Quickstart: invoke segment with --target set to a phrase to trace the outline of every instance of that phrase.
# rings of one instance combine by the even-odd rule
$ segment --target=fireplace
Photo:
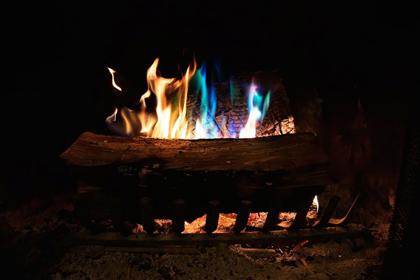
[[[377,6],[323,7],[316,5],[301,9],[293,5],[276,4],[250,8],[230,3],[220,6],[187,8],[172,4],[165,8],[146,5],[139,9],[121,4],[100,8],[56,6],[54,14],[41,11],[27,14],[27,29],[14,32],[13,41],[18,46],[10,48],[11,63],[2,68],[12,75],[5,82],[6,102],[4,108],[7,154],[2,159],[1,226],[8,231],[4,239],[10,241],[3,259],[15,274],[32,271],[50,254],[55,236],[78,227],[79,220],[96,235],[86,233],[79,243],[102,244],[99,251],[73,255],[80,257],[79,266],[102,261],[107,258],[118,258],[112,252],[131,247],[140,251],[144,244],[153,244],[147,256],[135,257],[122,254],[120,260],[143,275],[153,271],[165,278],[188,271],[190,266],[211,274],[211,254],[226,257],[226,252],[219,248],[215,251],[205,246],[232,242],[246,243],[236,247],[241,258],[264,267],[260,272],[246,272],[273,277],[277,264],[282,273],[314,273],[326,278],[345,276],[363,278],[376,273],[382,262],[381,254],[394,208],[398,201],[396,193],[406,127],[410,88],[409,49],[414,45],[407,41],[410,28],[391,20],[398,13],[398,9]],[[124,164],[107,175],[115,181],[103,181],[107,192],[94,192],[97,182],[79,183],[95,172],[83,173],[63,164],[58,160],[65,150],[90,136],[94,138],[109,134],[109,128],[104,120],[112,115],[116,107],[135,104],[148,87],[144,72],[159,56],[164,77],[174,77],[178,60],[193,49],[199,59],[222,61],[220,82],[242,74],[260,71],[280,76],[284,94],[290,101],[282,120],[292,116],[295,133],[287,135],[262,135],[256,139],[310,136],[325,153],[329,183],[323,189],[314,183],[320,208],[317,220],[325,212],[332,197],[341,197],[334,214],[337,219],[345,216],[360,193],[368,193],[352,221],[376,235],[377,252],[351,238],[329,243],[300,242],[302,238],[315,238],[314,232],[330,233],[325,227],[286,229],[290,243],[270,247],[263,243],[267,240],[288,240],[283,236],[270,236],[270,232],[280,233],[284,228],[259,229],[264,240],[250,239],[251,230],[219,234],[218,230],[208,234],[193,234],[189,238],[164,241],[172,227],[168,219],[175,208],[179,216],[176,231],[198,224],[196,232],[205,233],[206,218],[215,221],[215,215],[203,216],[212,207],[219,216],[233,228],[238,217],[249,215],[251,222],[263,224],[270,212],[270,194],[247,193],[244,197],[234,197],[231,189],[227,197],[236,199],[231,209],[222,209],[230,204],[211,193],[193,208],[185,197],[176,197],[160,173],[163,164],[141,167]],[[209,179],[237,182],[269,190],[279,183],[238,171],[234,177],[222,173]],[[136,222],[141,222],[141,208],[148,209],[149,202],[140,198],[150,198],[154,209],[152,214],[160,234],[154,237],[143,233],[154,229],[137,228]],[[174,244],[185,244],[185,250],[202,258],[191,257],[191,262],[173,266],[173,258],[161,255],[166,252],[156,245],[166,243],[167,252],[181,252]],[[64,278],[75,277],[79,270],[67,254],[63,261],[67,266],[52,269],[53,273],[60,272]],[[284,207],[293,200],[284,199],[281,222],[292,222],[297,207]],[[391,252],[403,263],[399,250],[403,243],[399,237],[399,227],[395,228]],[[17,246],[13,238],[18,232],[22,240],[33,240],[42,235],[43,244],[34,246]],[[252,142],[242,139],[168,140],[192,143],[210,141]],[[230,275],[229,266],[236,267],[233,257],[216,266]],[[142,239],[132,246],[126,235],[135,228]],[[150,182],[170,190],[160,197],[149,187]],[[115,71],[115,81],[125,94],[112,87],[108,66]],[[298,258],[288,258],[296,245],[307,266]],[[144,171],[143,181],[133,183],[133,171]],[[84,206],[97,210],[93,224],[90,216],[85,215]],[[71,197],[72,203],[63,198],[63,189],[77,195]],[[345,226],[332,229],[345,236]],[[103,239],[106,231],[113,234],[112,241]],[[142,139],[140,135],[110,137]],[[397,266],[391,257],[386,266]],[[310,213],[316,213],[308,197]],[[22,248],[22,257],[15,254],[17,248]],[[416,238],[410,238],[409,245],[416,245]],[[248,109],[246,96],[243,108]],[[188,57],[184,69],[192,60]],[[271,98],[270,109],[276,99]],[[249,211],[249,200],[254,208]],[[291,235],[299,233],[298,240]],[[173,173],[174,179],[182,177]],[[196,180],[186,175],[186,180]],[[404,11],[405,19],[411,18]],[[87,255],[89,262],[82,262]],[[201,261],[206,256],[207,264]]]

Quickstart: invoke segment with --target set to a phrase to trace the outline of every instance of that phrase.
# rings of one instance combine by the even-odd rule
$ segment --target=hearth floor
[[[72,216],[72,207],[67,200],[71,193],[62,193],[46,198],[39,198],[29,202],[17,209],[0,213],[1,229],[1,262],[16,279],[136,279],[344,279],[377,279],[385,250],[387,227],[378,225],[371,230],[375,240],[370,242],[355,238],[319,243],[307,243],[294,253],[293,246],[298,244],[277,244],[276,246],[251,249],[244,245],[221,245],[213,247],[198,247],[198,253],[184,254],[174,254],[161,252],[151,253],[139,253],[116,251],[107,251],[95,246],[81,246],[73,247],[61,252],[54,251],[53,240],[67,233],[84,231]]]

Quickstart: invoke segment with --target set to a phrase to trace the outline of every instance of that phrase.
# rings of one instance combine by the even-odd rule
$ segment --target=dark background
[[[370,140],[369,148],[375,147],[368,166],[381,166],[384,158],[390,158],[385,168],[397,169],[410,95],[413,91],[415,52],[415,16],[413,7],[395,3],[364,3],[336,1],[314,1],[303,5],[292,1],[256,1],[250,5],[237,1],[225,1],[221,3],[162,3],[143,1],[120,1],[92,4],[61,1],[54,3],[17,4],[4,10],[2,44],[5,49],[2,54],[1,104],[2,108],[1,209],[5,210],[35,196],[50,194],[74,186],[59,161],[59,155],[73,143],[81,133],[88,131],[100,133],[106,132],[104,119],[112,113],[114,100],[107,66],[119,71],[118,84],[124,88],[129,102],[135,102],[146,89],[146,71],[156,57],[161,57],[163,74],[170,76],[175,72],[177,62],[195,54],[198,61],[206,60],[220,63],[224,78],[244,71],[279,70],[295,114],[305,116],[305,111],[313,104],[319,104],[310,113],[314,121],[304,125],[305,120],[296,118],[297,125],[318,133],[326,147],[331,147],[335,134],[350,142],[326,151],[339,161],[346,147],[358,147],[359,143],[353,139]],[[364,170],[365,165],[354,163],[354,153],[343,157],[350,161],[332,175],[339,181],[352,169]],[[353,129],[361,111],[371,130]]]

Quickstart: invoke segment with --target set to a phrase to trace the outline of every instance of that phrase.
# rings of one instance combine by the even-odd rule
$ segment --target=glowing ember
[[[229,233],[233,232],[233,229],[236,222],[237,214],[233,213],[221,213],[219,216],[217,229],[212,233]],[[247,227],[242,230],[242,232],[249,231],[253,231],[264,228],[268,212],[259,212],[257,213],[250,213],[247,224]],[[205,228],[207,215],[205,213],[203,216],[199,217],[190,223],[185,221],[183,234],[191,234],[206,233]],[[169,233],[172,225],[172,220],[168,219],[155,219],[156,233],[161,233],[165,234]],[[293,222],[296,216],[296,212],[280,212],[278,216],[277,226],[281,226],[281,222]],[[144,233],[146,232],[141,224],[137,224],[137,227],[133,229],[133,233]],[[316,220],[316,214],[310,209],[307,214],[307,220]],[[311,205],[315,207],[315,204]]]
[[[251,138],[256,137],[258,126],[262,123],[270,104],[270,90],[266,93],[259,92],[256,84],[252,80],[248,92],[248,119],[246,123],[239,128],[239,132],[232,128],[233,122],[227,123],[224,115],[221,125],[216,123],[217,96],[214,85],[207,82],[206,65],[204,64],[197,70],[195,59],[186,70],[181,79],[163,77],[158,73],[159,58],[157,58],[148,70],[146,75],[148,88],[139,100],[140,110],[132,110],[124,107],[116,109],[106,120],[106,124],[112,133],[120,135],[141,135],[149,137],[162,138],[194,139],[203,138]],[[190,92],[197,93],[200,101],[200,111],[198,117],[187,117],[187,97]],[[239,92],[232,83],[230,95],[232,105]],[[115,89],[123,91],[116,83],[114,75],[116,71],[107,67],[112,76],[112,84]],[[156,98],[155,108],[148,108],[147,102],[153,94]],[[191,89],[190,82],[194,82],[196,88]],[[189,125],[192,120],[196,125],[192,127]],[[292,116],[287,122],[293,122]],[[277,134],[283,134],[282,130]]]

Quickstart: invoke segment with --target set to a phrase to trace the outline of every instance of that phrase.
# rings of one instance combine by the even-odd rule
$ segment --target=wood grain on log
[[[158,164],[160,170],[194,171],[224,171],[231,170],[240,171],[267,172],[271,171],[300,169],[311,166],[318,171],[325,171],[325,165],[328,161],[315,136],[309,133],[305,133],[245,139],[210,139],[188,140],[173,140],[137,137],[99,135],[87,132],[81,135],[65,152],[61,154],[61,159],[69,166],[80,166],[89,167],[119,164],[139,163],[145,165]]]

